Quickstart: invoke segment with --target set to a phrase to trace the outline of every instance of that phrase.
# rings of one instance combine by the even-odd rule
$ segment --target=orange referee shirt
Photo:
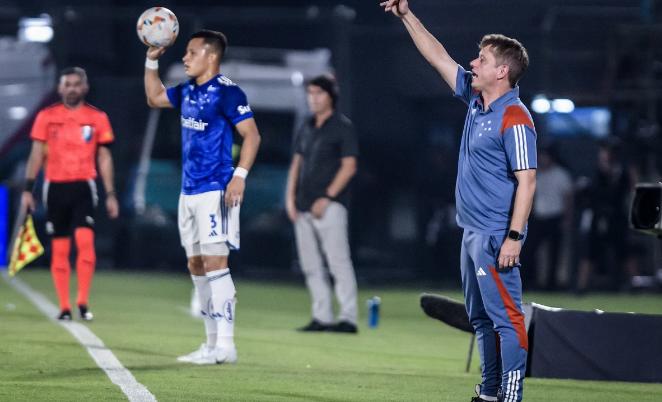
[[[47,149],[47,162],[45,168],[45,179],[52,182],[66,182],[93,179],[97,177],[96,166],[96,155],[98,145],[113,143],[114,137],[108,117],[104,112],[88,104],[84,104],[75,109],[68,109],[61,102],[39,111],[31,131],[31,136],[33,140],[45,142]]]

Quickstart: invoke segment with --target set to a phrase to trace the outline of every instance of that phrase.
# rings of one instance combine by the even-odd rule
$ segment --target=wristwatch
[[[519,232],[514,230],[510,230],[508,233],[508,238],[513,240],[518,241],[522,240],[524,237],[524,235]]]

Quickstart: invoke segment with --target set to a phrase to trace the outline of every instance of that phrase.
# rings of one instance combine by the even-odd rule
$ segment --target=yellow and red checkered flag
[[[14,242],[14,247],[12,251],[10,263],[8,269],[9,276],[12,277],[25,266],[36,259],[44,253],[44,249],[35,232],[33,220],[31,215],[27,215],[25,221],[18,231],[18,235]]]

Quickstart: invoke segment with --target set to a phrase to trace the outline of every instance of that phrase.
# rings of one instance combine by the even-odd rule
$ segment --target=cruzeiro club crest
[[[91,141],[93,132],[93,127],[89,125],[85,125],[81,126],[81,138],[82,138],[84,142],[88,143]]]

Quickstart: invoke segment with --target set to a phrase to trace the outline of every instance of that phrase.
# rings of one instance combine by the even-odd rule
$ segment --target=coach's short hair
[[[61,70],[59,77],[60,79],[65,76],[74,74],[79,76],[83,82],[87,83],[88,80],[86,71],[82,68],[77,66],[73,66],[71,67],[67,67]]]
[[[480,50],[490,45],[498,65],[504,64],[509,66],[509,71],[508,78],[511,87],[515,87],[528,67],[529,63],[529,59],[527,51],[523,45],[518,40],[499,34],[488,34],[483,37],[479,45]]]
[[[309,80],[306,84],[306,86],[316,86],[328,93],[332,101],[332,105],[335,109],[335,107],[339,99],[340,91],[335,77],[329,74],[324,74],[315,77]]]
[[[222,32],[204,29],[200,31],[196,32],[190,36],[189,40],[196,38],[202,38],[204,43],[210,46],[211,49],[219,55],[219,59],[220,61],[223,57],[228,44],[226,36]]]

